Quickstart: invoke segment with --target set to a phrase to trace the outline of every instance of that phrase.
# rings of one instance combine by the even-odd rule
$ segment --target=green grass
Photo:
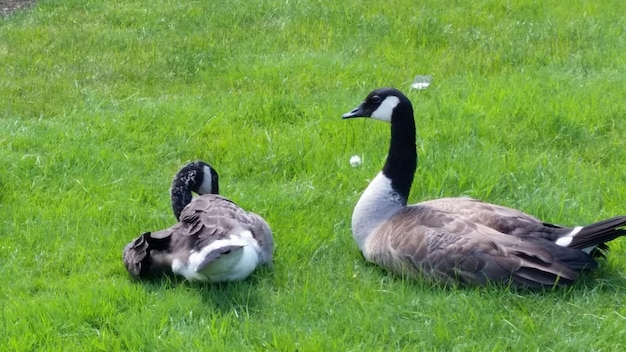
[[[418,4],[403,0],[379,2],[355,1],[130,1],[42,0],[33,8],[0,20],[0,350],[90,350],[175,351],[185,350],[378,351],[622,350],[626,314],[623,297],[626,286],[625,240],[615,241],[601,268],[568,289],[548,292],[521,292],[505,288],[444,288],[394,277],[363,261],[350,235],[350,215],[359,195],[382,165],[388,142],[388,125],[371,121],[341,121],[340,115],[356,106],[373,87],[392,85],[404,90],[414,102],[417,118],[420,164],[411,200],[463,194],[518,208],[555,223],[583,224],[626,212],[626,151],[624,119],[626,115],[626,3],[622,1],[430,1]],[[167,227],[173,222],[167,191],[172,176],[188,159],[209,161],[220,172],[222,193],[266,218],[276,234],[275,270],[260,270],[244,282],[219,285],[192,284],[182,280],[141,283],[130,279],[121,262],[121,248],[141,232]],[[407,90],[415,74],[433,75],[433,85],[423,92]],[[365,160],[360,168],[351,168],[347,160],[356,153]]]

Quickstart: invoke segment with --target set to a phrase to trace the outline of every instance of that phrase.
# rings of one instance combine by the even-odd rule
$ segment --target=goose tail
[[[570,231],[557,239],[555,243],[560,246],[578,249],[590,254],[604,256],[603,251],[608,249],[606,243],[622,236],[626,236],[626,216],[620,216],[598,222],[585,226],[579,226],[575,227]]]

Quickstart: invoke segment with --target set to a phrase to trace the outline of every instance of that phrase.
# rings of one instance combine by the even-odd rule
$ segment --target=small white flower
[[[353,155],[350,159],[350,163],[352,167],[357,167],[361,165],[361,158],[357,155]]]
[[[414,80],[411,86],[412,89],[421,90],[428,88],[430,85],[432,80],[432,76],[424,75],[418,75],[416,76],[415,76]]]

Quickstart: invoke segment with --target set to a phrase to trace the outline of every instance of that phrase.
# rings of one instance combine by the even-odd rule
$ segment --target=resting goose
[[[125,246],[123,256],[125,265],[130,274],[138,279],[156,275],[172,273],[184,276],[189,280],[216,282],[242,280],[247,277],[261,264],[272,265],[273,240],[272,233],[267,223],[257,214],[246,212],[233,202],[217,194],[219,189],[217,172],[209,165],[201,161],[196,161],[185,166],[175,175],[170,191],[172,208],[178,223],[164,230],[144,233]],[[192,199],[192,191],[200,195]]]
[[[350,112],[343,115],[343,119],[362,117],[376,119],[391,123],[390,148],[383,168],[366,188],[355,207],[352,218],[352,232],[359,249],[367,260],[395,273],[412,277],[422,277],[438,282],[484,285],[488,282],[511,283],[516,286],[539,288],[568,285],[576,280],[583,269],[593,269],[598,265],[593,256],[595,248],[606,249],[605,243],[625,234],[626,217],[620,216],[585,226],[567,227],[546,223],[520,211],[467,198],[444,198],[406,205],[417,164],[415,125],[412,104],[406,96],[394,88],[381,88],[371,92],[362,103]]]

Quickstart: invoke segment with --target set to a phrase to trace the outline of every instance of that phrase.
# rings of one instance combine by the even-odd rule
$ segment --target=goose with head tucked
[[[264,219],[258,215],[244,210],[230,200],[219,195],[218,174],[211,166],[201,161],[196,161],[186,165],[175,175],[170,190],[172,210],[178,222],[169,228],[154,232],[146,232],[127,244],[123,252],[124,263],[129,273],[134,277],[139,279],[167,274],[181,275],[191,281],[221,282],[242,280],[246,278],[260,265],[272,266],[273,240],[271,229]],[[192,198],[192,192],[200,195]]]
[[[416,131],[412,103],[402,92],[393,88],[380,88],[369,93],[363,102],[351,111],[343,115],[343,119],[362,117],[385,121],[391,124],[390,146],[384,166],[362,194],[353,211],[352,222],[352,234],[365,259],[397,274],[415,278],[424,278],[435,282],[481,285],[493,282],[528,288],[546,288],[569,285],[575,281],[583,270],[597,268],[596,256],[605,254],[606,243],[626,234],[626,216],[620,216],[583,226],[568,227],[544,222],[521,211],[464,197],[434,199],[407,206],[408,199],[417,164]]]

